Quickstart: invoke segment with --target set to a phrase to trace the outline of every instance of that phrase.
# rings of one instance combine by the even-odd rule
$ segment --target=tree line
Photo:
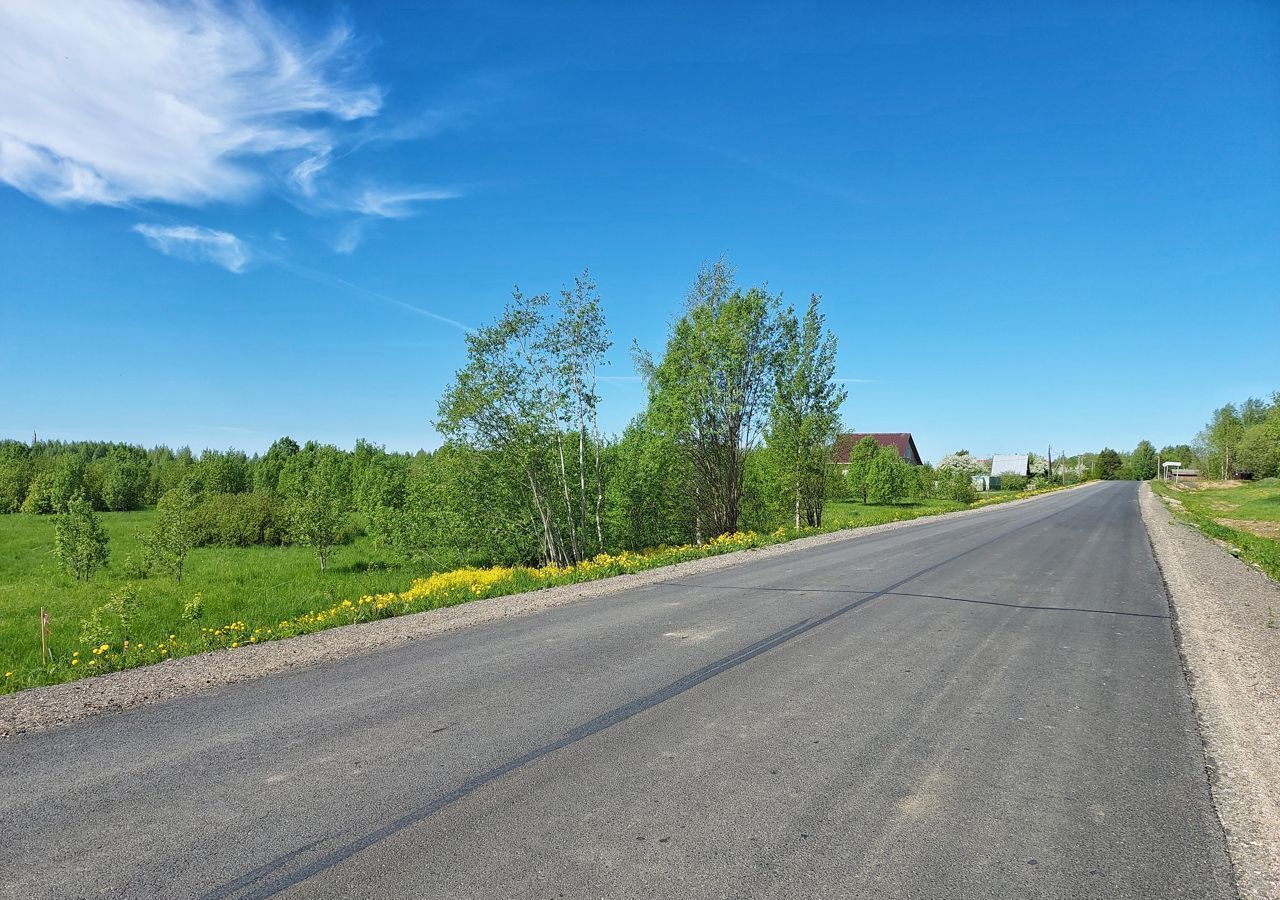
[[[1066,461],[1092,471],[1094,477],[1106,480],[1148,480],[1158,476],[1163,462],[1178,462],[1183,469],[1193,469],[1210,478],[1227,479],[1235,477],[1268,478],[1280,476],[1280,392],[1273,392],[1267,400],[1251,397],[1239,404],[1229,403],[1213,411],[1210,418],[1190,444],[1166,445],[1158,450],[1150,441],[1143,440],[1130,452],[1121,452],[1108,447],[1095,454],[1088,454]]]
[[[956,454],[937,468],[912,466],[871,439],[854,447],[847,465],[832,464],[846,391],[835,376],[837,337],[829,330],[816,294],[796,308],[762,285],[740,286],[730,265],[721,260],[700,269],[660,348],[629,348],[647,390],[646,405],[618,435],[603,435],[599,426],[601,370],[613,345],[596,284],[586,272],[556,295],[515,292],[499,317],[466,336],[466,360],[438,401],[435,425],[445,442],[433,452],[396,453],[361,439],[352,450],[282,437],[263,454],[90,442],[0,441],[0,511],[60,515],[73,547],[99,532],[82,520],[102,510],[159,509],[147,542],[147,565],[181,578],[187,549],[205,545],[300,544],[314,547],[323,568],[333,547],[363,533],[388,550],[440,564],[573,564],[602,552],[704,542],[729,532],[819,526],[830,499],[892,504],[914,496],[974,500],[971,473]],[[88,551],[90,574],[98,558]]]
[[[1280,477],[1280,390],[1265,400],[1251,397],[1239,404],[1229,403],[1215,410],[1194,441],[1195,457],[1202,470],[1214,477],[1229,478],[1238,473],[1247,473],[1255,478]]]

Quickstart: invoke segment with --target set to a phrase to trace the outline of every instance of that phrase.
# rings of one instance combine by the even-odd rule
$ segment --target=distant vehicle
[[[1237,480],[1250,481],[1255,478],[1255,474],[1251,471],[1237,471],[1233,473],[1233,478]]]

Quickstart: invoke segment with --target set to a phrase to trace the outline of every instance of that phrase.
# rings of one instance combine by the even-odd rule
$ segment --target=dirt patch
[[[1266,521],[1242,519],[1220,518],[1215,520],[1225,526],[1236,530],[1248,532],[1258,536],[1275,540],[1280,540],[1280,521]]]
[[[1174,518],[1147,485],[1143,485],[1139,503],[1168,591],[1177,635],[1205,749],[1213,796],[1226,837],[1241,896],[1250,900],[1280,900],[1280,739],[1280,585],[1207,540],[1198,530]]]

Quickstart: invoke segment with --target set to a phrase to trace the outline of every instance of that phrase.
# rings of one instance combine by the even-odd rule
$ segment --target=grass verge
[[[1280,520],[1280,480],[1273,478],[1254,483],[1217,487],[1192,487],[1157,481],[1151,482],[1152,489],[1163,498],[1175,517],[1197,528],[1207,536],[1229,545],[1235,555],[1257,566],[1274,580],[1280,581],[1280,541],[1222,523],[1221,518],[1235,521],[1270,522]]]

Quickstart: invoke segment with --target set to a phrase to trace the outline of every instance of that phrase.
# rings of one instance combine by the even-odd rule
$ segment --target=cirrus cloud
[[[146,224],[138,224],[132,229],[141,235],[153,248],[167,255],[193,261],[208,261],[223,267],[234,273],[242,273],[252,257],[247,245],[232,233],[196,226],[161,226]]]
[[[188,205],[249,197],[275,174],[304,194],[314,194],[316,179],[329,162],[340,125],[377,114],[381,104],[380,90],[354,76],[352,32],[341,24],[311,42],[249,0],[232,6],[195,0],[168,5],[147,0],[8,0],[0,5],[0,180],[49,204],[111,204],[156,201]]]

